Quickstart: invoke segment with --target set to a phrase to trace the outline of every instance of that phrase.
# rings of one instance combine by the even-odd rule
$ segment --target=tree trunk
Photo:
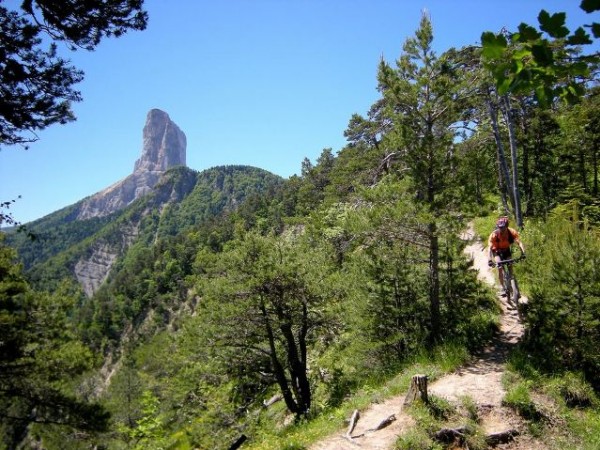
[[[311,404],[311,395],[310,384],[308,380],[305,360],[300,359],[293,332],[289,324],[285,324],[279,327],[286,341],[288,362],[292,388],[295,395],[296,401],[298,408],[297,415],[301,415],[305,414],[309,411]]]
[[[512,189],[514,201],[514,211],[516,224],[519,228],[523,228],[523,219],[521,209],[520,193],[518,183],[518,148],[510,102],[509,97],[505,94],[502,98],[504,104],[505,114],[505,119],[507,124],[509,139],[511,153],[512,175]]]
[[[577,146],[580,150],[578,155],[579,159],[579,173],[581,178],[581,182],[584,192],[588,193],[587,176],[587,169],[585,161],[585,152],[584,147],[580,141]]]
[[[279,386],[284,400],[289,411],[295,414],[301,414],[299,406],[296,402],[288,384],[285,374],[285,370],[278,358],[276,349],[275,340],[272,327],[264,304],[261,307],[261,312],[265,321],[266,328],[269,344],[269,351],[271,362],[273,366],[274,375]]]
[[[428,402],[428,379],[427,375],[419,374],[413,376],[411,380],[411,384],[408,392],[405,398],[404,405],[409,405],[418,399],[422,401],[427,404]]]
[[[429,251],[430,255],[430,260],[429,275],[430,281],[429,296],[430,304],[431,326],[431,338],[432,342],[437,342],[439,339],[441,334],[440,315],[440,294],[439,271],[439,242],[437,234],[437,228],[435,222],[429,223],[430,243],[430,247]]]
[[[504,205],[507,211],[509,211],[508,206],[506,203],[506,198],[507,196],[514,211],[515,200],[513,193],[510,187],[513,184],[511,178],[506,159],[505,152],[498,124],[498,112],[497,108],[493,103],[490,97],[490,93],[488,90],[486,101],[490,118],[495,141],[496,143],[498,169],[499,187],[503,200]]]
[[[593,194],[596,198],[598,195],[598,153],[597,149],[599,148],[598,146],[599,142],[596,142],[592,149],[592,153],[593,163],[592,161],[593,169]]]

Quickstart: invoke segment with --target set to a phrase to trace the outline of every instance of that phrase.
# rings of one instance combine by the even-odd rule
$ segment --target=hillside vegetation
[[[532,92],[499,92],[475,48],[451,49],[439,56],[432,51],[433,29],[425,16],[414,36],[407,40],[395,65],[380,61],[376,85],[381,95],[365,116],[353,115],[345,132],[349,144],[335,153],[325,148],[316,161],[301,161],[301,174],[284,180],[260,169],[238,166],[218,167],[198,173],[182,168],[170,171],[155,192],[108,218],[70,222],[70,207],[30,225],[37,242],[9,235],[0,246],[0,411],[0,448],[227,449],[243,435],[248,439],[241,448],[301,449],[343,426],[351,411],[379,398],[405,391],[412,373],[426,373],[434,378],[457,367],[491,340],[498,328],[499,305],[494,292],[478,280],[460,237],[471,220],[485,241],[499,214],[524,223],[520,231],[527,250],[527,261],[516,269],[530,303],[523,312],[524,338],[512,359],[511,402],[538,437],[555,424],[538,419],[531,407],[529,394],[542,386],[562,401],[565,432],[578,440],[546,441],[547,448],[595,448],[600,427],[600,271],[598,158],[600,130],[600,103],[595,78],[588,79],[589,91],[578,104],[555,103],[543,109]],[[85,295],[74,274],[74,265],[102,243],[116,255],[106,279],[92,295]],[[410,441],[405,438],[395,448],[444,448],[426,439]]]

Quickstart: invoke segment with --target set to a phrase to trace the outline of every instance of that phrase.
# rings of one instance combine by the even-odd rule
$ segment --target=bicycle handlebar
[[[500,261],[496,263],[495,261],[493,264],[494,267],[506,265],[519,262],[524,259],[523,256],[519,256],[521,257],[509,259]]]
[[[501,261],[495,262],[494,260],[493,265],[493,267],[504,266],[508,265],[509,264],[517,263],[525,259],[524,257],[523,259],[523,255],[522,255],[517,258],[507,259]]]

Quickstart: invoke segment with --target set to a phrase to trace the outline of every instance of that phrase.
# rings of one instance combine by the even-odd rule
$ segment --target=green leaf
[[[575,104],[579,103],[584,94],[585,89],[580,85],[573,83],[571,83],[566,86],[559,87],[557,90],[556,96],[567,102],[569,104]]]
[[[600,10],[600,0],[582,0],[580,7],[583,10],[587,13],[589,13]]]
[[[540,66],[545,67],[553,64],[554,60],[552,51],[546,43],[542,43],[540,44],[536,44],[531,47],[532,54],[536,63]]]
[[[538,20],[540,24],[540,29],[544,31],[554,38],[563,38],[569,35],[569,29],[565,25],[566,17],[566,13],[562,12],[551,15],[543,9],[538,16]]]
[[[507,64],[501,64],[491,68],[492,74],[494,78],[497,82],[498,83],[502,82],[506,77],[506,74],[511,72],[510,70],[510,66]]]
[[[513,60],[523,60],[531,58],[531,50],[527,47],[523,47],[515,51],[515,52],[512,57]]]
[[[518,28],[518,33],[514,38],[519,42],[529,42],[534,41],[541,38],[542,34],[533,27],[525,23],[521,23]]]
[[[548,107],[552,99],[552,94],[543,86],[538,86],[535,90],[535,96],[540,106],[545,107],[543,108]]]
[[[514,79],[513,84],[518,85],[519,89],[523,88],[527,89],[526,86],[530,86],[535,76],[535,72],[530,69],[525,69],[515,76]]]
[[[593,22],[591,26],[592,32],[595,38],[600,38],[600,23]]]
[[[590,37],[588,33],[580,26],[574,33],[573,35],[569,36],[566,42],[570,45],[585,45],[592,44],[593,42]]]
[[[580,76],[584,77],[589,75],[589,69],[588,65],[584,62],[577,62],[571,65],[570,64],[569,71],[570,75],[579,76]]]
[[[518,74],[524,69],[525,65],[521,58],[513,58],[512,71],[513,73]]]
[[[482,53],[483,57],[489,59],[498,59],[502,57],[507,46],[507,42],[505,37],[501,34],[495,34],[491,32],[484,32],[481,37],[482,45],[483,46]]]
[[[511,88],[512,84],[512,80],[511,79],[504,76],[500,77],[496,77],[496,87],[499,94],[499,95],[503,95],[509,92]]]
[[[573,94],[573,96],[577,97],[581,97],[583,96],[585,92],[585,88],[582,84],[578,84],[573,82],[568,85],[568,88],[569,92]]]

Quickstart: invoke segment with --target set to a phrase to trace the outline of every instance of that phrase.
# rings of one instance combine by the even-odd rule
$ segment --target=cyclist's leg
[[[503,266],[497,264],[502,260],[501,252],[497,251],[495,252],[494,253],[494,259],[496,264],[497,270],[498,282],[499,286],[503,289],[504,285]]]
[[[505,269],[505,292],[507,299],[508,303],[513,306],[513,300],[512,296],[513,296],[512,274],[512,269],[510,265],[508,265]]]
[[[505,268],[506,272],[507,270],[506,283],[507,296],[511,301],[512,299],[512,286],[511,282],[513,275],[513,269],[512,264],[508,264]],[[511,259],[512,257],[512,253],[510,247],[506,250],[506,251],[503,256],[504,259]]]
[[[502,296],[506,296],[509,297],[511,289],[510,282],[510,266],[507,267],[503,266],[498,266],[499,270],[499,275],[500,283],[502,290]],[[497,262],[501,260],[506,260],[511,258],[511,253],[509,248],[505,250],[500,250],[497,255]]]

